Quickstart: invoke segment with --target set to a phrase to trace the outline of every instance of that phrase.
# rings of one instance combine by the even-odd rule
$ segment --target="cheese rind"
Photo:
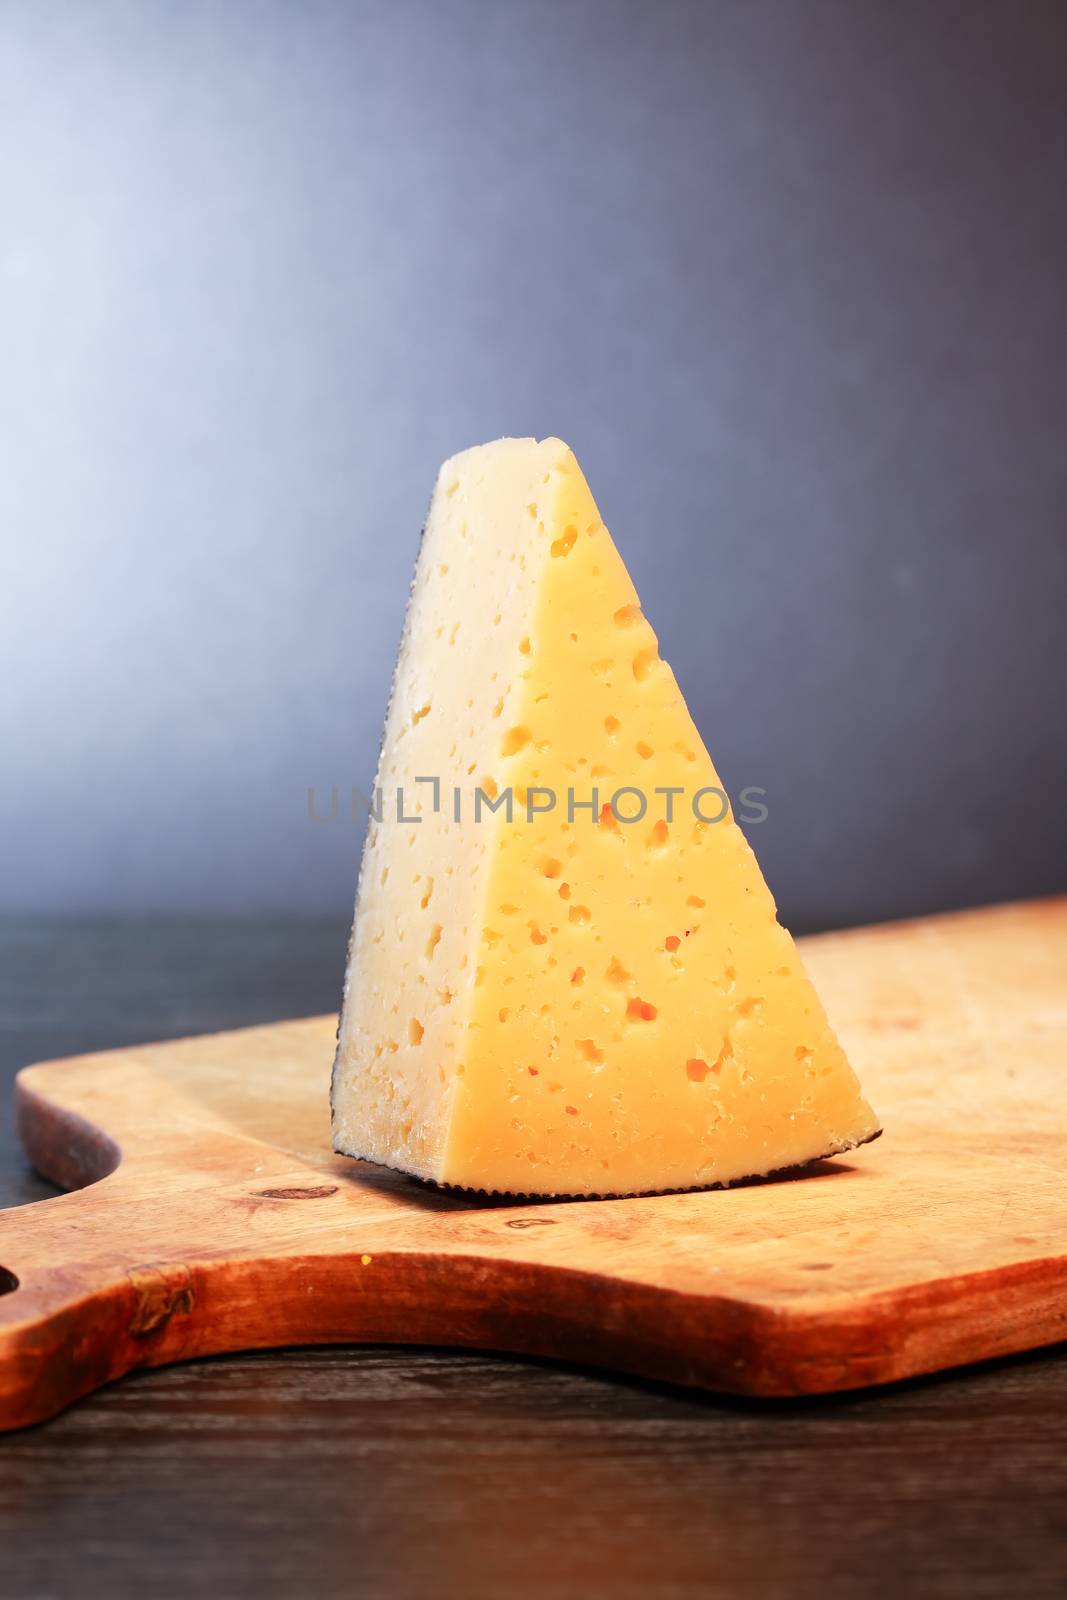
[[[511,1193],[610,1195],[709,1185],[777,1170],[860,1144],[879,1132],[768,891],[572,452],[555,440],[504,440],[463,453],[442,467],[422,542],[377,775],[383,815],[368,826],[345,989],[332,1095],[335,1148],[439,1182]]]

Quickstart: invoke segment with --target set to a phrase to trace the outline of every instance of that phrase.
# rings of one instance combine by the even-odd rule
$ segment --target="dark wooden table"
[[[512,1358],[377,1348],[290,1351],[220,1359],[129,1377],[44,1427],[0,1438],[0,1594],[7,1600],[71,1596],[344,1597],[730,1597],[1056,1597],[1067,1596],[1067,1349],[884,1391],[815,1402],[752,1405]],[[0,925],[0,1206],[32,1201],[53,1192],[25,1167],[11,1128],[9,1081],[18,1066],[34,1059],[327,1010],[338,997],[346,927],[329,920],[14,920]]]

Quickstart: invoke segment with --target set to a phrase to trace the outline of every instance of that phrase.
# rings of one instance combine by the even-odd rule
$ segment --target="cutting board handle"
[[[141,1261],[151,1247],[124,1186],[111,1179],[73,1193],[5,1212],[0,1230],[0,1333],[5,1345],[5,1360],[0,1365],[0,1412],[16,1426],[46,1416],[140,1362],[130,1360],[129,1347],[164,1326],[173,1314],[190,1303],[189,1268]]]
[[[190,1308],[192,1297],[189,1267],[152,1261],[160,1236],[143,1193],[125,1180],[120,1146],[97,1126],[69,1111],[60,1114],[31,1088],[23,1073],[16,1084],[16,1120],[22,1143],[33,1165],[50,1180],[73,1192],[4,1212],[0,1218],[0,1334],[5,1344],[5,1359],[0,1364],[0,1412],[9,1426],[39,1420],[123,1372],[152,1360],[149,1336],[166,1327],[174,1313]]]

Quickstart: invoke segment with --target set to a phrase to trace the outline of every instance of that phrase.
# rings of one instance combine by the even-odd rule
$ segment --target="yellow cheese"
[[[715,771],[574,456],[560,440],[507,440],[467,451],[443,465],[425,529],[391,698],[361,873],[331,1097],[336,1149],[438,1182],[514,1193],[608,1195],[720,1184],[845,1150],[879,1132],[721,788]]]

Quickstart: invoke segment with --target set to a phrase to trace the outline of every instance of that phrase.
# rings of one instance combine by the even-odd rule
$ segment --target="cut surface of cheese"
[[[618,1195],[730,1183],[847,1150],[880,1131],[773,902],[573,453],[559,440],[505,439],[454,456],[442,467],[423,536],[386,723],[360,877],[331,1091],[335,1149],[440,1183],[524,1195]]]

